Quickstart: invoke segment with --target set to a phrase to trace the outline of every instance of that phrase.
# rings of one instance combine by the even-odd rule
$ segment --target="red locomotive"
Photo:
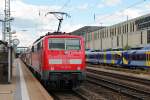
[[[63,86],[75,87],[79,85],[85,80],[85,54],[84,41],[83,37],[80,36],[68,35],[65,34],[61,35],[60,34],[54,35],[49,34],[42,37],[34,42],[32,48],[31,53],[31,57],[29,56],[28,60],[31,60],[27,62],[31,62],[30,67],[33,71],[38,77],[41,80],[47,85]]]

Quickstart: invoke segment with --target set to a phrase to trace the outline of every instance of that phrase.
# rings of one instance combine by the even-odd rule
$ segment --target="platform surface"
[[[14,62],[12,71],[13,69],[12,83],[10,84],[0,84],[0,100],[53,100],[53,99],[46,91],[43,87],[32,74],[20,59],[16,59]]]

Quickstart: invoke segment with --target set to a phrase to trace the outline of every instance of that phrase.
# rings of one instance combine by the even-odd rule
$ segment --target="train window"
[[[41,42],[41,49],[43,46],[43,42]]]
[[[64,40],[67,42],[65,42],[66,46],[66,50],[80,50],[80,40],[78,39],[68,39]]]
[[[34,46],[32,46],[32,52],[34,52]]]
[[[57,38],[53,39],[49,39],[49,48],[53,50],[80,50],[80,40],[76,38],[71,38],[73,39],[67,38]]]
[[[38,51],[37,50],[37,45],[34,45],[34,52]]]
[[[118,59],[117,58],[117,55],[115,53],[114,55],[114,60]]]
[[[65,43],[64,39],[58,38],[59,39],[53,38],[55,39],[49,39],[49,48],[53,50],[61,50],[65,49]]]
[[[116,54],[116,60],[119,59],[120,59],[120,55]]]
[[[140,54],[137,55],[137,60],[142,60],[140,58]]]
[[[139,60],[139,55],[137,53],[135,56],[135,60]]]
[[[103,59],[103,54],[100,54],[100,59]]]
[[[145,54],[140,54],[140,60],[145,60]]]
[[[135,60],[136,56],[135,58],[136,55],[132,55],[131,53],[132,60]]]
[[[143,54],[143,60],[146,60],[146,54]]]
[[[143,60],[141,61],[146,60],[146,55],[144,54],[136,54],[135,56],[134,54],[134,59],[132,60]]]
[[[115,58],[114,54],[111,54],[111,59],[115,59]]]
[[[40,50],[41,46],[41,42],[40,41],[37,45],[37,50]]]
[[[129,60],[132,60],[132,55],[129,55],[127,56]]]

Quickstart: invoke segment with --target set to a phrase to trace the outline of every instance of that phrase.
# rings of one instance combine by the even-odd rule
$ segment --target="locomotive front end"
[[[44,74],[45,74],[48,79],[52,82],[54,82],[61,85],[64,84],[68,84],[71,86],[75,87],[77,86],[85,80],[85,58],[84,43],[83,38],[78,36],[70,36],[70,35],[68,36],[50,37],[47,40],[48,46],[47,44],[47,49],[46,56],[47,60],[46,61],[47,67],[45,67],[46,70]]]

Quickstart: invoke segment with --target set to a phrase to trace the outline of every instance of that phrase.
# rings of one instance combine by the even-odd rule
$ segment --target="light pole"
[[[6,21],[11,21],[15,19],[12,17],[10,19],[6,20],[0,19],[0,22],[2,22],[2,40],[5,41],[6,41],[6,37],[5,28],[4,29],[5,25],[4,27]],[[9,33],[10,37],[12,36],[10,34],[12,33]]]

